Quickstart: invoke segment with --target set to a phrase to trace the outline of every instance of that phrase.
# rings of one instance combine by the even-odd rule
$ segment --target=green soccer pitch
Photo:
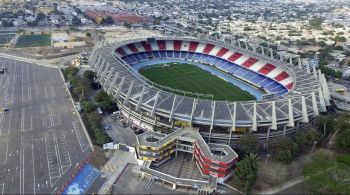
[[[205,71],[200,68],[193,65],[187,64],[179,64],[171,63],[169,64],[156,65],[139,70],[139,73],[151,81],[157,84],[175,89],[181,90],[194,93],[206,94],[210,94],[214,96],[213,99],[216,100],[239,101],[253,100],[257,99],[254,96],[248,93],[220,78]]]

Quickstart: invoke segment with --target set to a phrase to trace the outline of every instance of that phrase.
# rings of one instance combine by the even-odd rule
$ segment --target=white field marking
[[[9,140],[3,140],[6,141],[6,148],[5,155],[5,159],[2,163],[1,161],[0,164],[6,164],[7,163],[8,149]],[[1,154],[4,155],[4,153]]]
[[[53,85],[50,85],[51,92],[51,96],[54,97],[55,97],[55,93]]]
[[[77,123],[80,123],[78,122],[73,122],[73,124],[74,130],[77,136],[78,141],[81,148],[82,152],[86,152],[84,151],[88,148],[85,146],[86,145],[82,143],[80,131],[78,134],[79,127],[77,127]]]
[[[2,134],[2,129],[4,116],[4,112],[1,112],[0,115],[0,137]]]

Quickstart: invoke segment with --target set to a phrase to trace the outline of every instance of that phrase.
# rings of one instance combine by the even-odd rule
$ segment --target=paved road
[[[0,105],[9,108],[9,111],[0,114],[0,194],[47,194],[57,192],[68,179],[77,163],[81,162],[91,151],[88,140],[83,131],[82,126],[78,119],[77,115],[73,113],[73,106],[65,89],[64,84],[57,69],[40,66],[20,61],[5,59],[0,57],[0,65],[7,68],[8,72],[0,75]]]
[[[112,139],[114,143],[119,143],[126,144],[130,146],[135,146],[136,140],[136,136],[133,131],[129,128],[123,128],[119,122],[111,118],[113,117],[110,116],[107,116],[103,117],[103,123],[111,125],[112,129],[106,131],[108,134]]]

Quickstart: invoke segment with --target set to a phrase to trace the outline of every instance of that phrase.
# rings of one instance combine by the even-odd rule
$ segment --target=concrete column
[[[283,128],[283,136],[287,135],[286,134],[286,131],[287,127],[286,124]]]
[[[129,87],[128,91],[124,100],[123,104],[126,105],[128,104],[131,93],[134,85],[134,81],[132,81]]]
[[[321,113],[322,112],[326,112],[327,111],[324,99],[323,94],[321,87],[319,87],[319,94],[320,108]]]
[[[273,101],[272,104],[272,122],[271,129],[277,130],[277,121],[276,112],[276,108],[275,101]]]
[[[253,122],[252,126],[251,131],[257,131],[257,107],[256,109],[257,104],[258,103],[254,102],[253,109],[252,124]]]
[[[306,123],[310,122],[309,121],[307,110],[305,98],[305,96],[303,96],[301,97],[302,103],[302,122]]]
[[[318,116],[319,114],[317,103],[316,98],[314,90],[311,95],[312,95],[312,102],[313,112],[314,116]]]
[[[291,98],[288,98],[288,117],[289,121],[288,123],[288,127],[294,127],[294,118],[292,103]]]
[[[312,67],[313,71],[313,75],[316,79],[317,77],[317,71],[315,66]]]

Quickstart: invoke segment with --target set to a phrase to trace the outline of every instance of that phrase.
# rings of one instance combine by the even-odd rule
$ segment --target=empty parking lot
[[[24,62],[0,58],[0,66],[7,68],[6,74],[0,74],[0,106],[10,110],[0,113],[0,194],[49,194],[57,192],[71,175],[73,170],[91,151],[87,136],[84,132],[78,117],[74,112],[73,106],[66,91],[61,77],[57,69],[40,66]]]

